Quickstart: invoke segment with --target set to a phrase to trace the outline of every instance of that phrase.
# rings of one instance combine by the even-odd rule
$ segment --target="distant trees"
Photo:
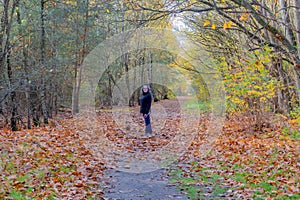
[[[79,110],[78,97],[79,92],[82,66],[85,56],[97,45],[108,37],[126,30],[140,27],[145,25],[144,17],[147,17],[142,13],[132,12],[129,8],[127,2],[122,0],[107,1],[75,0],[56,1],[52,0],[2,0],[0,4],[1,19],[0,24],[0,103],[4,115],[13,130],[17,130],[22,126],[30,129],[32,125],[38,126],[42,123],[48,123],[53,114],[57,113],[60,107],[69,107],[75,115]],[[103,100],[104,96],[108,97],[118,78],[138,65],[143,65],[152,54],[150,50],[143,50],[130,54],[124,53],[121,60],[117,61],[116,66],[111,66],[107,72],[107,76],[103,76],[104,83],[99,82],[99,95]],[[137,96],[127,104],[132,105],[137,101]],[[110,100],[106,99],[103,103],[111,104]],[[128,80],[127,85],[132,82],[137,80]],[[137,87],[142,83],[134,82]],[[132,93],[133,89],[126,91]],[[142,75],[137,72],[137,76]]]
[[[42,122],[47,124],[50,117],[57,112],[60,106],[70,107],[75,115],[79,110],[78,97],[80,88],[81,71],[85,56],[99,43],[109,37],[126,30],[144,27],[159,27],[171,28],[173,19],[178,19],[184,24],[183,28],[186,34],[210,53],[217,63],[220,71],[224,78],[230,107],[237,110],[250,109],[254,110],[256,114],[266,110],[288,114],[293,109],[300,105],[300,32],[300,0],[284,0],[199,0],[141,1],[115,0],[111,1],[73,0],[58,1],[50,0],[3,0],[0,4],[1,19],[0,24],[0,103],[4,114],[9,122],[12,129],[17,130],[20,125],[29,128],[33,125],[38,125]],[[98,104],[112,105],[112,90],[116,85],[116,81],[132,70],[136,77],[131,80],[127,77],[127,95],[132,96],[127,105],[133,106],[137,100],[138,94],[133,95],[135,88],[144,83],[152,83],[153,74],[152,67],[155,62],[173,66],[178,62],[174,56],[159,50],[141,48],[135,52],[123,52],[122,56],[111,66],[107,70],[99,81],[98,88]],[[152,85],[153,92],[158,99],[166,95],[167,89],[158,85]],[[201,80],[196,73],[191,71],[194,82],[200,84]],[[138,77],[145,77],[146,72],[148,79],[138,82]],[[135,70],[135,66],[142,66],[140,71]],[[201,85],[198,90],[205,90],[205,86]]]
[[[244,89],[235,76],[227,80],[229,74],[254,73],[258,76],[262,75],[257,69],[255,72],[254,68],[263,68],[268,73],[264,75],[266,81],[273,81],[275,88],[269,89],[269,96],[264,97],[267,103],[263,103],[250,95],[248,101],[243,94],[234,96],[239,99],[239,102],[230,102],[247,109],[250,104],[263,105],[264,109],[270,109],[274,111],[287,114],[294,108],[300,105],[300,84],[299,80],[300,64],[300,53],[299,55],[300,37],[299,31],[300,25],[300,0],[242,0],[191,0],[183,1],[177,0],[173,1],[165,1],[165,3],[160,5],[151,6],[141,3],[131,2],[132,8],[138,12],[142,10],[150,15],[149,19],[158,18],[167,16],[180,18],[185,24],[187,33],[195,41],[206,49],[219,63],[220,69],[223,73],[227,81],[237,82],[234,90],[242,90],[241,93],[253,91],[259,92],[254,87],[262,88],[265,82],[261,82],[261,86],[258,82],[253,80],[247,84],[248,88]],[[228,88],[227,92],[230,98],[233,88]],[[264,55],[268,54],[268,60]]]
[[[13,130],[17,130],[21,126],[29,128],[33,125],[38,125],[42,122],[47,124],[53,113],[56,113],[61,105],[70,105],[71,101],[73,84],[78,76],[78,71],[79,67],[83,61],[84,56],[98,43],[106,37],[108,30],[109,23],[104,22],[107,15],[106,8],[110,8],[111,4],[106,2],[84,1],[75,0],[56,2],[58,1],[35,0],[31,1],[25,0],[5,0],[0,2],[1,21],[0,22],[0,80],[1,90],[0,103],[4,114],[8,119]]]

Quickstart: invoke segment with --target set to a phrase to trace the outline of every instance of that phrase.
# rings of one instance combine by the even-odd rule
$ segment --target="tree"
[[[283,80],[284,87],[289,88],[293,87],[293,90],[288,90],[282,91],[278,88],[278,97],[277,106],[286,113],[290,110],[292,102],[300,103],[299,88],[300,90],[299,77],[299,66],[300,60],[298,46],[300,45],[299,34],[299,0],[290,1],[280,0],[282,1],[254,0],[204,0],[194,1],[190,1],[167,1],[159,7],[146,6],[141,3],[132,3],[134,8],[138,13],[141,9],[153,15],[149,19],[155,19],[161,17],[179,15],[186,19],[186,26],[193,24],[197,24],[199,28],[193,30],[195,35],[203,29],[211,28],[211,31],[207,31],[203,39],[196,39],[201,44],[207,44],[215,40],[221,41],[219,43],[213,42],[216,46],[212,50],[213,55],[220,54],[220,47],[223,53],[228,52],[232,55],[242,49],[246,47],[249,52],[259,49],[263,52],[266,45],[272,48],[272,53],[278,55],[270,61],[272,63],[269,72],[272,76],[276,76],[278,80]],[[235,49],[226,44],[229,41],[238,41],[243,44]],[[221,37],[214,33],[219,33],[229,38]],[[209,51],[213,45],[209,45],[208,51]],[[230,61],[230,56],[224,56]],[[286,73],[289,76],[281,76]],[[280,73],[276,73],[279,69]]]
[[[17,123],[17,113],[16,96],[15,85],[11,60],[12,45],[11,42],[11,28],[13,17],[12,17],[16,7],[17,3],[17,1],[13,1],[11,7],[11,12],[9,12],[10,1],[9,0],[5,0],[3,3],[3,13],[1,21],[0,46],[1,46],[0,51],[0,69],[4,71],[5,66],[6,64],[7,79],[4,77],[7,81],[7,87],[10,99],[9,104],[9,105],[11,109],[11,115],[10,119],[11,127],[14,131],[18,130]],[[4,48],[2,46],[3,44]]]
[[[84,3],[85,17],[84,22],[83,31],[82,36],[79,30],[80,30],[78,26],[76,28],[76,49],[75,56],[76,54],[75,65],[75,72],[73,94],[72,99],[73,97],[72,110],[73,114],[77,114],[79,111],[79,95],[81,80],[82,70],[83,70],[82,66],[86,52],[86,44],[88,27],[89,11],[89,0],[85,0]],[[76,18],[77,22],[79,19],[79,13],[78,12]],[[82,41],[82,45],[80,48],[80,39]],[[76,24],[80,24],[78,22]]]

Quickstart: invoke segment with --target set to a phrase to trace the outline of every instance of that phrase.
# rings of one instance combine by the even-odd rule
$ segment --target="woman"
[[[142,113],[145,123],[145,135],[152,134],[152,131],[150,119],[150,113],[151,107],[152,97],[149,86],[147,85],[143,85],[141,93],[142,93],[141,97],[140,98],[140,113]]]

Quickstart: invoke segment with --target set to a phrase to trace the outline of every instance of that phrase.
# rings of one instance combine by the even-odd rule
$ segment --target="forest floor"
[[[172,100],[167,100],[154,103],[152,113],[153,137],[145,137],[143,133],[143,120],[139,114],[137,107],[128,109],[118,107],[111,109],[98,109],[97,114],[91,113],[86,113],[73,118],[65,112],[57,116],[55,120],[51,120],[50,124],[28,130],[24,129],[13,133],[6,126],[0,130],[0,199],[119,199],[123,197],[129,199],[158,199],[147,195],[160,195],[152,192],[157,187],[161,188],[164,198],[193,199],[300,199],[300,135],[299,124],[282,116],[270,116],[269,124],[256,131],[251,120],[244,115],[229,115],[224,121],[214,119],[204,110],[199,114],[192,101],[183,99],[178,101]],[[139,190],[137,185],[144,186]]]

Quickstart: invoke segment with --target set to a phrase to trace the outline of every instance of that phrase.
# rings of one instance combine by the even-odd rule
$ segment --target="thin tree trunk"
[[[4,72],[5,70],[4,58],[6,57],[6,49],[2,47],[4,46],[1,44],[4,44],[5,29],[6,29],[5,23],[7,19],[6,19],[8,16],[8,10],[9,0],[4,0],[3,3],[3,10],[1,19],[0,24],[0,29],[1,27],[0,34],[0,72]],[[2,77],[4,81],[5,79],[5,73],[0,73],[0,80]],[[6,99],[4,98],[0,100],[1,114],[3,114],[2,107],[2,100]],[[0,86],[0,87],[2,90],[3,88]],[[5,44],[4,47],[6,46]]]
[[[105,99],[105,104],[109,104],[107,105],[112,106],[111,101],[112,103],[112,95],[113,97],[112,90],[113,85],[112,83],[114,80],[110,72],[110,68],[108,67],[107,71],[108,77],[108,82],[109,80],[108,85],[108,94],[104,95],[109,97],[107,98],[109,99]],[[106,91],[105,92],[106,94]]]
[[[148,82],[150,86],[152,94],[154,101],[157,101],[158,100],[156,94],[156,93],[153,82],[152,83],[153,79],[152,80],[153,72],[153,56],[151,51],[150,50],[149,57],[150,60],[149,65],[148,78]]]
[[[282,59],[279,61],[278,61],[276,65],[277,69],[276,72],[277,70],[278,75],[277,75],[279,80],[283,80],[282,83],[284,84],[284,88],[286,89],[280,90],[278,92],[278,108],[280,112],[281,110],[284,114],[288,114],[290,112],[289,103],[290,98],[290,94],[288,90],[289,87],[287,79],[290,77],[285,77],[284,74]]]
[[[300,46],[300,0],[295,0],[295,18],[296,36],[296,43],[298,47]],[[297,49],[297,55],[295,67],[293,69],[294,76],[295,80],[296,92],[298,100],[299,106],[300,104],[300,82],[298,70],[299,68],[297,61],[298,60],[300,59],[300,48],[298,48]]]
[[[72,98],[72,111],[73,115],[78,113],[79,111],[79,94],[81,78],[78,73],[79,69],[80,58],[79,53],[79,40],[80,36],[79,29],[79,15],[77,12],[76,19],[77,20],[76,27],[76,35],[75,52],[75,59],[74,80],[74,84]]]
[[[136,86],[136,81],[137,73],[136,68],[137,64],[137,60],[136,58],[134,62],[135,66],[134,64],[135,67],[133,69],[133,82],[132,89],[133,93],[130,98],[130,105],[133,106],[135,105],[135,95],[136,97],[134,90],[135,92]]]
[[[126,98],[127,102],[128,102],[128,106],[131,106],[130,102],[131,90],[130,92],[131,86],[130,88],[129,72],[129,56],[126,52],[124,56],[123,54],[123,62],[125,71],[125,75],[127,90],[127,97],[129,98]]]
[[[46,1],[45,0],[41,0],[41,13],[40,17],[41,21],[41,42],[40,46],[41,54],[41,63],[42,67],[41,80],[41,99],[42,111],[45,125],[46,124],[50,123],[48,121],[49,114],[48,113],[46,97],[46,92],[45,69],[45,47],[46,49],[45,42],[45,5]]]
[[[140,70],[140,77],[141,77],[140,81],[140,85],[141,85],[145,84],[144,75],[144,71],[145,57],[145,50],[143,50],[142,56],[140,59],[139,57],[140,67],[141,65]]]
[[[149,61],[148,76],[148,84],[151,84],[152,82],[152,63],[153,65],[152,57],[152,53],[150,49],[149,56]]]
[[[4,62],[6,55],[6,45],[2,45],[4,44],[4,40],[6,29],[6,23],[8,16],[8,12],[9,0],[4,0],[3,3],[3,11],[1,19],[1,24],[0,41],[0,71],[4,71]]]
[[[31,106],[30,89],[30,85],[28,69],[28,62],[27,57],[28,59],[27,50],[25,47],[24,37],[21,38],[22,42],[22,45],[23,61],[25,77],[25,94],[27,110],[27,128],[30,129],[31,129]],[[16,4],[16,8],[17,6],[19,9],[17,9],[17,21],[19,25],[19,35],[22,36],[23,36],[23,31],[21,27],[22,23],[21,17],[19,5],[19,0],[18,0]]]
[[[11,127],[12,131],[16,131],[18,130],[17,123],[17,112],[16,97],[16,93],[15,91],[11,91],[10,95],[11,105]],[[9,83],[9,89],[12,90],[12,86],[13,82],[12,77],[12,70],[10,60],[11,48],[9,44],[8,48],[7,57],[7,68]]]
[[[78,113],[79,111],[79,96],[81,81],[82,70],[82,66],[76,66],[75,73],[76,74],[75,77],[75,82],[73,90],[72,105],[72,114],[74,115]]]
[[[286,0],[280,0],[280,11],[283,24],[285,24],[285,25],[281,27],[284,31],[285,36],[290,42],[295,44],[295,38],[293,34],[293,30],[291,30],[291,26],[292,27],[290,14],[288,8],[290,6]]]
[[[5,64],[3,62],[6,56],[7,73],[8,77],[8,88],[10,92],[11,113],[11,120],[10,118],[11,123],[11,127],[13,131],[17,131],[18,130],[17,123],[17,109],[16,98],[16,94],[13,88],[13,76],[11,64],[10,59],[11,54],[10,33],[10,26],[12,23],[13,15],[14,11],[15,13],[16,1],[13,2],[12,11],[11,9],[10,21],[8,18],[8,9],[9,1],[7,0],[8,1],[5,0],[4,3],[5,8],[3,20],[1,26],[5,25],[2,27],[3,33],[2,31],[3,35],[5,32],[6,36],[6,39],[5,44],[4,51],[1,57],[2,57],[0,63]]]
[[[82,47],[80,52],[78,51],[79,49],[79,43],[80,35],[78,26],[77,29],[76,50],[77,48],[76,55],[76,60],[75,67],[76,65],[75,72],[75,82],[73,90],[72,101],[72,112],[73,114],[77,114],[79,111],[79,96],[81,81],[83,66],[81,65],[83,65],[86,49],[86,45],[88,26],[89,6],[89,0],[86,0],[86,5],[85,20],[83,38],[83,42]],[[78,20],[78,14],[77,16],[77,22]]]

